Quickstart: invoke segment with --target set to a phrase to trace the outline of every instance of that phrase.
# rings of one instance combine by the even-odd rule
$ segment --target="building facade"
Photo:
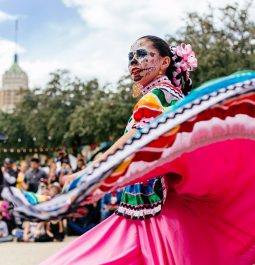
[[[22,91],[27,90],[28,88],[28,77],[26,73],[22,70],[18,63],[18,58],[17,54],[15,54],[14,59],[14,61],[11,67],[3,74],[2,81],[2,88],[0,88],[0,110],[1,110],[5,112],[11,113],[14,111],[16,104],[20,102],[22,98]]]

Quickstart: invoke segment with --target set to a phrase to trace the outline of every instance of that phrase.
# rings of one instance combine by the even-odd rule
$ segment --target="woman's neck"
[[[149,92],[158,84],[165,81],[170,82],[170,81],[166,75],[165,75],[158,77],[153,80],[146,85],[141,88],[141,91],[143,95],[147,94]]]

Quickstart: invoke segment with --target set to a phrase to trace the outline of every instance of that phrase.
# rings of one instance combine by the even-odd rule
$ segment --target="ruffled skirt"
[[[103,265],[183,265],[252,265],[255,261],[255,162],[255,141],[244,139],[235,139],[220,142],[202,147],[188,153],[183,154],[168,165],[169,173],[166,177],[168,185],[168,192],[166,200],[160,215],[144,220],[130,220],[121,216],[113,215],[97,226],[74,241],[55,255],[44,261],[41,265],[68,265],[72,264]],[[173,179],[171,172],[178,172]]]

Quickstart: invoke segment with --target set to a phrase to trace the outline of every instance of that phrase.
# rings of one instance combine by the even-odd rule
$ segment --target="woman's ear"
[[[161,66],[161,70],[165,70],[169,67],[171,60],[169,56],[164,57],[162,59]]]

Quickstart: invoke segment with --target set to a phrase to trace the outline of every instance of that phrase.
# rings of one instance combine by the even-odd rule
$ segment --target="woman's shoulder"
[[[146,107],[155,109],[164,108],[168,107],[172,105],[177,101],[181,100],[184,97],[182,91],[178,88],[168,84],[160,83],[162,84],[157,85],[146,94],[142,96],[135,106],[134,110],[138,109],[142,107]]]
[[[153,88],[149,93],[153,94],[158,97],[159,100],[164,102],[165,101],[169,102],[171,99],[181,100],[184,96],[180,88],[176,87],[171,84],[170,85],[167,81],[166,83],[163,82]]]

